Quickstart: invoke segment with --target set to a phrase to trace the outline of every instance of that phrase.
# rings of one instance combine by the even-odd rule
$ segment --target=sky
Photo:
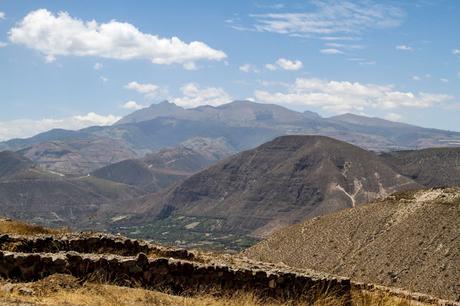
[[[92,125],[109,125],[128,113],[166,99],[186,108],[206,104],[216,106],[235,100],[249,99],[257,102],[278,104],[297,111],[314,111],[326,117],[348,112],[435,128],[460,131],[460,3],[456,0],[372,1],[271,1],[253,0],[215,1],[211,0],[125,1],[42,1],[0,0],[0,140],[30,136],[55,127],[77,129]]]

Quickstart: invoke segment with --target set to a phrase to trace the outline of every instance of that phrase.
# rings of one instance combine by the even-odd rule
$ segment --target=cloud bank
[[[85,114],[62,118],[46,118],[38,120],[26,119],[19,119],[7,121],[0,121],[0,140],[5,140],[13,138],[19,138],[30,137],[42,132],[57,128],[76,130],[87,127],[97,125],[110,125],[121,119],[121,117],[110,115],[102,115],[92,112]]]
[[[254,95],[258,101],[288,105],[305,106],[316,106],[328,111],[339,113],[354,111],[361,112],[368,108],[387,109],[392,109],[400,107],[425,108],[438,104],[449,102],[454,98],[452,96],[440,94],[403,92],[397,90],[391,85],[386,85],[364,84],[357,82],[337,81],[333,81],[311,78],[298,78],[293,84],[287,85],[287,92],[272,92],[261,90],[255,90]]]
[[[195,62],[201,60],[219,61],[226,58],[226,54],[222,51],[214,49],[200,41],[184,42],[177,37],[165,38],[142,32],[133,25],[129,23],[112,20],[106,23],[99,23],[94,20],[85,21],[72,17],[66,12],[53,13],[45,9],[40,9],[31,12],[26,16],[14,27],[9,31],[9,38],[12,43],[20,44],[40,52],[45,55],[47,62],[53,62],[57,56],[92,56],[119,60],[146,59],[155,64],[167,65],[172,64],[181,64],[186,68],[195,67]]]
[[[188,83],[180,88],[183,97],[174,98],[173,101],[176,104],[183,107],[190,108],[202,105],[207,105],[216,106],[227,103],[232,101],[232,97],[223,89],[219,87],[209,87],[201,88],[198,84],[194,83]]]

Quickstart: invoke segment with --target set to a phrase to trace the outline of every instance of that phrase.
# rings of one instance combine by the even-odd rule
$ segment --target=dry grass
[[[264,305],[271,306],[330,306],[343,305],[344,301],[339,300],[331,296],[318,296],[316,301],[312,303],[296,301],[281,303],[275,301],[263,300],[251,293],[238,292],[229,296],[219,297],[207,294],[196,296],[177,296],[156,291],[92,283],[80,283],[78,279],[68,275],[54,275],[39,281],[31,283],[21,283],[13,284],[5,282],[0,282],[0,305],[16,305],[22,303],[26,305],[60,305],[75,306],[79,305],[90,306],[119,306],[138,305],[142,306],[153,305],[159,305],[170,306],[174,305],[191,306],[260,306]],[[372,293],[354,293],[352,306],[397,306],[422,305],[420,304],[412,304],[407,301],[396,298],[392,298],[384,294],[380,295]]]
[[[61,234],[69,231],[64,228],[56,229],[46,228],[41,226],[28,224],[23,222],[6,219],[0,219],[0,234],[7,234],[26,235],[49,234]]]

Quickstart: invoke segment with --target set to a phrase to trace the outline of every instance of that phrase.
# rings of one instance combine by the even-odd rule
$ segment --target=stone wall
[[[30,254],[0,251],[0,277],[21,281],[34,281],[56,273],[71,274],[83,280],[91,280],[131,286],[140,286],[146,288],[165,289],[173,293],[220,292],[244,290],[248,290],[265,297],[273,297],[284,300],[293,298],[306,297],[310,294],[328,291],[332,294],[348,299],[350,292],[350,280],[343,278],[317,278],[303,274],[234,268],[220,265],[204,264],[170,258],[162,258],[150,259],[142,253],[135,257],[125,257],[113,255],[102,256],[81,254],[73,252],[56,254]]]
[[[4,235],[0,236],[0,277],[20,281],[34,281],[56,273],[70,274],[84,280],[97,281],[128,286],[138,286],[150,289],[163,290],[176,294],[185,293],[221,292],[222,293],[243,290],[251,291],[263,297],[272,297],[282,300],[302,298],[307,300],[326,292],[349,302],[352,290],[384,293],[388,295],[401,297],[414,301],[444,305],[453,305],[460,306],[457,302],[441,300],[431,296],[377,285],[354,282],[349,279],[316,272],[276,266],[272,264],[256,262],[237,256],[196,253],[181,249],[160,246],[143,241],[139,241],[117,236],[101,234],[70,234],[59,237],[53,236],[37,236],[33,237]]]
[[[101,234],[93,235],[79,235],[72,234],[57,238],[54,236],[42,236],[32,237],[8,235],[0,235],[0,249],[26,253],[49,253],[74,251],[81,253],[104,254],[115,254],[125,256],[134,256],[140,253],[153,254],[159,256],[190,260],[194,259],[194,254],[184,249],[163,247],[145,242],[112,235]]]

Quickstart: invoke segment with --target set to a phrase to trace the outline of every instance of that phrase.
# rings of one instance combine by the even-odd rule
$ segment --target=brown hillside
[[[303,223],[286,228],[276,233],[264,241],[243,252],[252,259],[283,264],[301,268],[309,268],[345,276],[360,281],[371,282],[409,289],[459,301],[460,297],[460,227],[459,223],[460,209],[460,188],[434,189],[401,193],[380,202],[350,209],[333,214],[316,218]]]
[[[283,136],[256,148],[234,156],[187,179],[163,197],[153,196],[141,205],[148,208],[146,218],[143,222],[175,215],[193,216],[220,220],[220,230],[240,234],[249,234],[255,236],[263,236],[286,225],[297,223],[309,218],[362,204],[380,197],[386,196],[398,190],[421,187],[416,183],[399,174],[386,164],[375,154],[347,143],[321,136]]]

